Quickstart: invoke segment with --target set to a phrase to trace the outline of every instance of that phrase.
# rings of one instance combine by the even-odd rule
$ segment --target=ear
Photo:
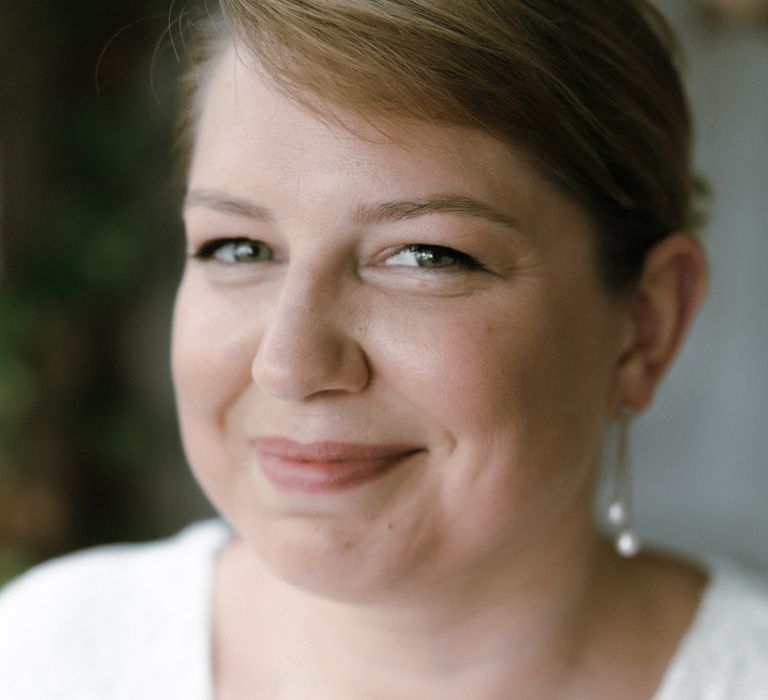
[[[705,254],[697,239],[685,233],[677,233],[667,237],[654,246],[647,255],[639,282],[627,302],[627,324],[624,342],[617,366],[616,378],[609,408],[611,415],[616,415],[622,406],[629,405],[636,413],[644,410],[652,401],[657,385],[679,349],[688,328],[706,292],[708,275]]]

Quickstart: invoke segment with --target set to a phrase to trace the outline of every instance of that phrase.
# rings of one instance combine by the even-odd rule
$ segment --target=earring
[[[627,406],[623,406],[620,411],[616,428],[618,433],[616,440],[617,444],[612,477],[612,493],[607,510],[607,519],[616,531],[615,547],[619,555],[630,558],[638,554],[641,547],[641,542],[632,525],[631,471],[629,449],[629,429],[633,414],[632,410]]]

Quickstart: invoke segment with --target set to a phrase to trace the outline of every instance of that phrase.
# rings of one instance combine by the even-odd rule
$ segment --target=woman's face
[[[176,302],[172,365],[183,437],[191,466],[206,492],[243,541],[281,575],[305,587],[338,596],[359,596],[488,570],[547,543],[566,542],[588,526],[591,477],[601,430],[616,391],[616,371],[626,325],[621,304],[602,289],[594,262],[591,225],[585,211],[542,180],[518,153],[479,131],[416,123],[388,123],[382,132],[349,116],[352,131],[326,123],[273,91],[230,52],[220,64],[208,88],[191,170],[185,213],[189,258]]]

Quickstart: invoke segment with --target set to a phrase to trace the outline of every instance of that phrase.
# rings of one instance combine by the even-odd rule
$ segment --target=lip
[[[281,437],[264,437],[250,440],[258,454],[259,464],[264,475],[277,490],[289,492],[316,493],[330,493],[350,489],[380,479],[422,449],[410,445],[400,444],[369,444],[326,441],[305,444]]]

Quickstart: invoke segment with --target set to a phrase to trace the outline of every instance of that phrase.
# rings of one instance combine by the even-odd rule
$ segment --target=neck
[[[611,560],[585,516],[582,527],[565,528],[555,540],[553,534],[527,542],[524,551],[504,554],[482,571],[468,571],[438,585],[373,604],[351,604],[320,598],[284,584],[245,554],[240,557],[242,570],[232,578],[242,581],[246,569],[260,600],[240,603],[240,615],[253,614],[253,629],[265,629],[280,630],[271,640],[276,662],[285,667],[285,658],[302,660],[301,666],[290,670],[294,679],[312,689],[311,697],[371,697],[372,690],[386,698],[508,698],[510,688],[527,689],[523,695],[538,697],[563,697],[556,691],[567,686],[585,650],[591,623],[596,619],[601,577]],[[327,691],[319,691],[318,677]]]

